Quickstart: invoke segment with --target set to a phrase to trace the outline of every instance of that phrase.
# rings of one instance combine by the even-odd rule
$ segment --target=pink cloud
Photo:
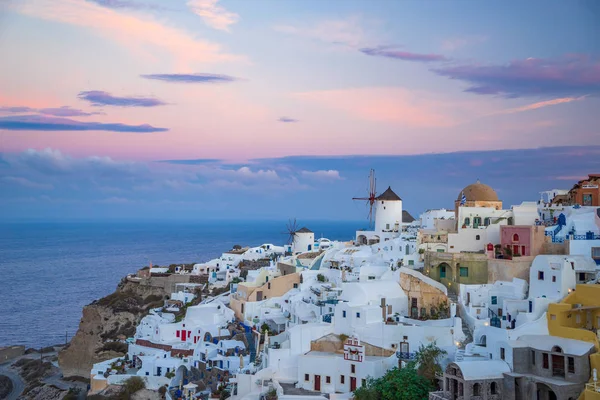
[[[314,103],[327,108],[341,111],[352,117],[372,121],[404,125],[412,127],[448,127],[456,125],[461,121],[453,111],[457,108],[462,108],[460,102],[449,102],[428,93],[408,90],[403,88],[381,88],[363,88],[307,92],[294,94],[297,98]]]
[[[73,25],[92,30],[121,44],[126,45],[132,49],[144,51],[148,47],[161,49],[177,59],[180,63],[200,62],[204,63],[240,60],[244,57],[224,52],[218,44],[198,39],[180,29],[164,25],[150,18],[126,13],[122,10],[116,10],[100,6],[90,2],[74,0],[34,0],[22,3],[12,3],[17,12],[33,17]]]
[[[582,100],[587,96],[581,96],[579,97],[567,97],[538,102],[520,107],[502,110],[494,113],[499,115],[506,114],[510,114],[524,112],[538,109],[550,106],[559,105]]]

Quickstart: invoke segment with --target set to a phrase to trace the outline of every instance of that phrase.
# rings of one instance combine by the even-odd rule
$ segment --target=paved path
[[[16,400],[21,394],[25,388],[25,384],[18,373],[14,369],[10,368],[12,361],[11,362],[0,365],[0,375],[5,375],[11,380],[13,385],[13,389],[6,399],[7,400]]]

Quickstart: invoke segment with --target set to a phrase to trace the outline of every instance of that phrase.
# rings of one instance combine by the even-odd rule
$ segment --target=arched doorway
[[[536,400],[557,400],[557,396],[555,392],[547,385],[543,383],[539,382],[536,385]]]
[[[450,265],[444,262],[440,264],[439,264],[438,268],[439,272],[439,278],[442,279],[451,279],[452,275],[452,271]]]

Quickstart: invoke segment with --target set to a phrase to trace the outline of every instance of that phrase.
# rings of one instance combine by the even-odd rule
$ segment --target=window
[[[271,289],[271,284],[269,281],[268,285],[268,289]]]
[[[390,229],[390,225],[388,224],[386,224],[386,230],[389,230]]]
[[[340,377],[340,384],[344,384],[345,382],[345,377],[346,376],[342,375]]]
[[[513,237],[512,241],[515,242],[519,242],[519,235],[515,233],[514,235],[513,233]]]
[[[356,371],[355,364],[351,364],[351,373],[355,373]]]
[[[552,282],[556,282],[556,276],[552,276]]]
[[[439,253],[443,253],[444,251],[444,249],[439,249],[439,247],[436,251]]]
[[[561,347],[559,346],[553,346],[551,351],[553,352],[562,353],[563,353],[563,351]]]
[[[600,259],[600,247],[592,247],[591,250],[591,257],[594,259]]]
[[[473,226],[474,228],[478,228],[481,224],[481,217],[474,217],[473,220]]]
[[[497,296],[491,296],[491,303],[492,305],[496,305],[497,303]]]
[[[408,260],[408,265],[410,266],[414,266],[414,260]]]
[[[579,273],[579,281],[586,281],[586,274],[584,273]]]
[[[297,289],[298,288],[298,284],[296,283],[294,283],[293,286],[293,288]]]
[[[492,382],[490,386],[490,390],[492,395],[494,395],[498,394],[497,382]]]
[[[502,346],[500,349],[500,358],[503,360],[505,360],[505,350]]]
[[[472,395],[475,396],[481,396],[481,385],[479,383],[475,383],[473,386],[472,391]]]
[[[591,194],[583,194],[583,206],[592,206],[593,200],[593,195]]]
[[[574,357],[568,357],[568,373],[575,373],[575,364]]]
[[[543,353],[543,367],[544,369],[548,369],[549,367],[549,360],[548,353]]]
[[[446,267],[447,266],[444,265],[440,266],[440,278],[446,278]]]
[[[330,376],[326,376],[326,383],[329,384],[331,383],[331,378]]]
[[[531,350],[531,359],[532,365],[536,366],[535,365],[535,351],[533,350]]]
[[[361,385],[362,387],[366,387],[366,379],[362,379],[361,381]]]
[[[480,235],[476,235],[475,239],[478,240],[480,240]]]
[[[469,219],[468,217],[464,219],[464,225],[466,226],[470,226],[470,217]]]
[[[459,273],[460,277],[468,277],[468,268],[466,267],[459,267]]]
[[[544,271],[538,271],[538,280],[544,280]]]
[[[554,314],[550,314],[550,319],[552,320],[556,320],[556,315]]]
[[[360,312],[357,312],[356,314],[356,318],[360,318]]]
[[[484,220],[484,226],[489,226],[490,224],[490,218],[488,217],[487,216]]]
[[[346,311],[344,311],[346,310],[342,311],[342,314],[343,318],[346,318]]]

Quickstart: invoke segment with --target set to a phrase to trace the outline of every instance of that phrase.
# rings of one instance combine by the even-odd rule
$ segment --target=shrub
[[[125,381],[123,386],[124,390],[124,394],[128,396],[128,398],[135,393],[140,390],[145,389],[146,385],[144,380],[140,377],[136,376],[133,376]]]
[[[326,280],[325,276],[321,274],[318,274],[317,276],[317,280],[320,282],[325,282]]]
[[[158,390],[158,393],[162,396],[160,397],[164,398],[166,397],[167,389],[165,386],[161,386]]]
[[[118,353],[127,353],[128,349],[128,345],[126,343],[118,342],[106,342],[99,351],[114,351]]]

